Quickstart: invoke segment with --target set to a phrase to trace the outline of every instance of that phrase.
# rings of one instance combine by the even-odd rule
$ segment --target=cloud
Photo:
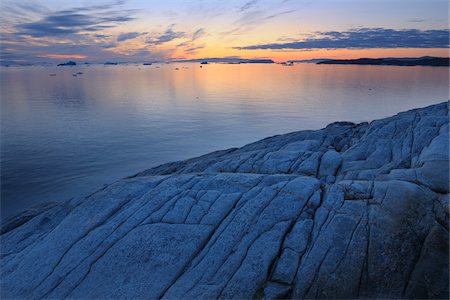
[[[192,36],[192,41],[194,41],[200,38],[206,34],[206,31],[202,28],[200,28],[194,32]]]
[[[220,33],[224,36],[233,35],[237,35],[247,33],[252,30],[268,21],[268,20],[273,19],[279,16],[289,14],[294,12],[294,10],[288,10],[276,12],[267,15],[262,11],[257,10],[251,11],[244,12],[238,20],[234,22],[234,27],[227,31]]]
[[[201,43],[201,38],[206,35],[206,31],[202,28],[200,28],[195,31],[191,34],[191,39],[187,40],[184,41],[176,45],[176,48],[181,51],[186,55],[186,54],[191,55],[195,54],[200,50],[206,47],[205,43]]]
[[[206,31],[202,28],[200,28],[198,29],[192,33],[192,35],[191,39],[187,40],[184,41],[176,45],[177,47],[182,48],[189,48],[196,47],[197,45],[198,40],[202,38],[205,34],[206,36]]]
[[[189,48],[186,48],[182,51],[186,54],[190,54],[191,55],[197,53],[197,51],[202,49],[205,48],[205,45],[196,45],[198,46],[193,46]]]
[[[247,2],[244,5],[239,8],[239,12],[242,12],[251,8],[256,5],[259,1],[260,0],[251,0]]]
[[[133,12],[129,10],[118,10],[115,6],[119,5],[123,2],[116,2],[112,4],[92,6],[88,7],[75,8],[53,12],[47,12],[37,21],[21,23],[14,27],[19,31],[15,32],[20,35],[24,35],[34,37],[59,37],[65,35],[78,34],[84,32],[91,32],[100,31],[104,29],[114,27],[122,23],[129,22],[135,18],[129,15]],[[22,6],[21,9],[32,9],[32,7]]]
[[[218,33],[229,41],[235,39],[237,35],[247,34],[252,31],[275,18],[295,12],[299,8],[293,9],[291,4],[287,2],[291,0],[279,1],[248,0],[237,9],[235,22],[226,27],[228,30]],[[301,0],[294,0],[299,1]]]
[[[322,32],[316,32],[317,37],[313,37],[300,41],[281,43],[272,43],[239,47],[234,48],[244,50],[267,49],[336,49],[351,48],[358,49],[381,48],[449,48],[449,29],[431,30],[405,29],[401,30],[378,28],[360,28],[340,32],[336,31]]]
[[[129,33],[124,33],[120,34],[117,38],[117,42],[118,40],[119,42],[131,39],[133,39],[142,35],[146,34],[147,33],[131,32],[127,32]]]
[[[185,37],[186,33],[184,32],[178,31],[174,31],[173,28],[174,25],[170,25],[166,30],[165,32],[161,34],[151,38],[147,40],[147,44],[154,45],[158,45],[169,42],[176,39],[180,38]]]
[[[97,45],[54,44],[52,45],[36,45],[32,46],[28,45],[15,45],[11,51],[2,51],[2,55],[0,59],[0,63],[5,62],[9,63],[20,62],[41,62],[54,60],[59,61],[65,60],[72,56],[72,59],[80,59],[91,62],[120,61],[145,61],[149,60],[154,61],[161,61],[166,60],[168,54],[167,51],[149,51],[145,49],[140,49],[126,53],[122,53],[114,52],[104,48],[107,46],[105,44],[103,48]]]
[[[408,22],[417,23],[421,23],[426,21],[426,19],[414,18],[416,19],[412,19],[408,20]]]
[[[3,45],[0,49],[0,62],[39,62],[51,60],[63,60],[69,57],[99,62],[107,60],[115,61],[156,59],[160,59],[167,54],[163,51],[146,51],[142,45],[138,45],[124,51],[117,42],[126,40],[145,33],[126,32],[119,35],[109,34],[105,29],[117,27],[135,19],[137,11],[132,9],[125,9],[121,6],[124,1],[117,1],[107,4],[70,8],[62,10],[52,11],[42,6],[35,7],[31,4],[9,4],[3,12],[9,18],[10,22],[1,32]],[[19,20],[14,17],[18,14],[27,18]],[[4,51],[5,47],[10,50]]]
[[[114,8],[116,6],[122,5],[126,2],[122,0],[118,0],[111,3],[96,5],[80,7],[69,9],[62,11],[65,13],[71,13],[83,11],[89,12],[90,11],[106,10]]]

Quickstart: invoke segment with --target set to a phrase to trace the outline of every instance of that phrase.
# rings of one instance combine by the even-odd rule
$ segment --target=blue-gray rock
[[[449,293],[448,238],[449,194],[448,101],[432,106],[401,113],[393,117],[362,124],[338,122],[316,131],[301,131],[265,139],[238,149],[223,150],[189,160],[161,165],[103,188],[92,194],[63,203],[54,203],[21,214],[2,227],[1,244],[1,295],[3,299],[72,298],[127,299],[165,299],[338,298],[447,298]]]

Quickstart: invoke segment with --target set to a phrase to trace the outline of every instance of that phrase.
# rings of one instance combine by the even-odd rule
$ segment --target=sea
[[[399,112],[449,100],[449,69],[445,67],[420,67],[341,65],[321,65],[300,63],[290,66],[275,64],[226,64],[170,63],[145,66],[141,64],[98,65],[92,64],[58,67],[54,66],[0,67],[1,128],[1,218],[6,220],[23,211],[47,202],[62,201],[88,194],[105,185],[163,163],[195,157],[216,150],[242,146],[266,137],[301,130],[319,129],[334,121],[364,122],[391,116]]]

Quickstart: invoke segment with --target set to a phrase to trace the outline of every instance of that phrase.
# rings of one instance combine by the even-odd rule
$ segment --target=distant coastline
[[[36,64],[21,64],[0,62],[0,65],[4,67],[17,66],[23,67],[30,66],[43,66],[50,67],[55,65],[58,66],[72,66],[96,64],[112,66],[117,65],[128,65],[132,64],[137,65],[167,64],[176,63],[195,63],[206,64],[210,63],[239,64],[288,64],[292,65],[296,63],[328,64],[351,65],[377,65],[400,66],[429,66],[450,67],[450,58],[446,57],[441,57],[423,56],[425,57],[407,58],[372,58],[342,59],[319,58],[300,60],[288,60],[285,62],[276,62],[271,59],[247,59],[236,57],[212,58],[206,58],[183,60],[163,61],[141,62],[136,61],[108,62],[94,62],[72,61],[57,63],[44,62]]]
[[[339,60],[333,59],[320,61],[316,64],[341,64],[364,65],[379,65],[402,66],[437,66],[446,67],[450,66],[449,58],[439,57],[421,57],[419,58],[379,58],[375,59],[371,58],[363,58],[357,59]]]

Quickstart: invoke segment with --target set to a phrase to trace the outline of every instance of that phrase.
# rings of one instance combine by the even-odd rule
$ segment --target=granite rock
[[[447,298],[449,292],[448,239],[449,151],[448,102],[398,114],[392,117],[367,123],[338,122],[316,131],[302,131],[268,138],[238,149],[223,150],[192,159],[158,166],[105,187],[88,196],[76,198],[64,203],[54,203],[18,216],[2,226],[1,243],[1,294],[3,299],[68,298],[196,299],[307,298]]]

